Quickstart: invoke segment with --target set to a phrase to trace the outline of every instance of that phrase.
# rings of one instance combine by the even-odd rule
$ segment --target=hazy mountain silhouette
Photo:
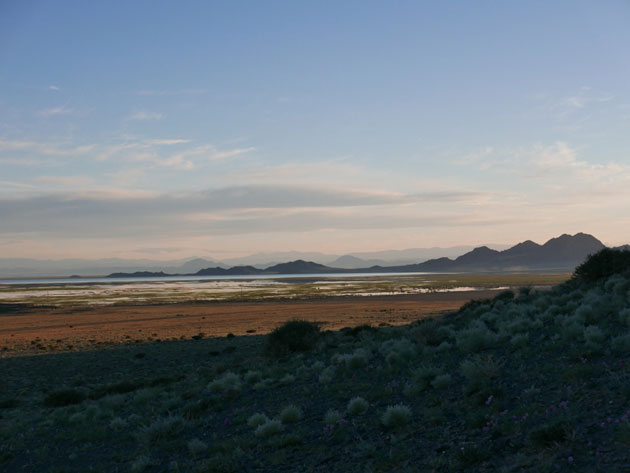
[[[588,255],[593,254],[605,247],[603,243],[591,235],[580,233],[572,236],[564,234],[559,237],[550,239],[543,246],[528,240],[503,251],[496,251],[482,246],[453,260],[446,258],[432,260],[416,265],[419,271],[452,271],[475,270],[521,270],[546,269],[571,270],[585,259]]]
[[[443,272],[478,271],[531,271],[535,270],[558,271],[571,271],[588,257],[606,246],[592,235],[579,233],[573,236],[565,234],[551,239],[542,245],[528,240],[502,251],[494,250],[485,246],[478,247],[454,259],[443,257],[415,264],[388,266],[375,265],[368,267],[352,269],[333,267],[301,259],[285,263],[276,264],[263,269],[250,266],[237,266],[227,269],[218,267],[202,269],[195,275],[235,275],[278,274],[348,273],[365,272],[371,273],[384,272]],[[134,274],[117,274],[116,277],[128,277]]]

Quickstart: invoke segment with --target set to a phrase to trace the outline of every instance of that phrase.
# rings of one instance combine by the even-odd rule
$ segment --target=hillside
[[[513,270],[567,270],[571,271],[589,255],[594,254],[606,246],[603,243],[591,235],[579,233],[573,236],[565,234],[551,239],[542,245],[528,240],[503,251],[492,250],[486,247],[477,248],[453,260],[447,258],[435,259],[416,265],[419,271],[473,271],[477,270],[488,271]]]
[[[77,353],[0,360],[4,380],[0,401],[3,422],[0,428],[0,468],[6,471],[89,471],[162,471],[317,472],[411,471],[524,472],[559,471],[575,472],[626,471],[630,460],[630,411],[628,407],[630,370],[630,255],[624,255],[622,268],[609,252],[577,272],[595,280],[578,277],[547,292],[507,291],[494,299],[470,303],[456,312],[398,327],[357,327],[327,333],[310,323],[290,324],[268,336],[182,341]]]

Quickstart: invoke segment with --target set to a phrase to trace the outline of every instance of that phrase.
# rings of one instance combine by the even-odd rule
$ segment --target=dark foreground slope
[[[516,298],[508,292],[490,300],[470,304],[455,313],[397,328],[358,328],[319,334],[314,329],[276,337],[274,343],[292,339],[291,349],[312,348],[280,358],[265,358],[264,353],[287,353],[287,349],[266,349],[264,336],[153,344],[93,352],[0,360],[4,383],[0,387],[0,471],[90,471],[386,472],[394,471],[551,472],[628,472],[630,455],[630,275],[604,271],[601,279],[577,278],[548,292],[531,293],[524,289]]]

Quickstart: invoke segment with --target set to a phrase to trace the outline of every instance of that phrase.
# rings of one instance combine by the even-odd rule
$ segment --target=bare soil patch
[[[71,351],[98,348],[108,345],[184,339],[195,337],[223,337],[229,334],[248,335],[267,333],[283,322],[295,318],[321,322],[323,329],[333,330],[365,324],[376,326],[406,324],[423,317],[454,310],[473,299],[491,298],[501,291],[486,290],[372,297],[348,297],[286,301],[234,302],[130,306],[42,308],[22,307],[19,312],[0,313],[0,357],[5,357],[59,351]]]

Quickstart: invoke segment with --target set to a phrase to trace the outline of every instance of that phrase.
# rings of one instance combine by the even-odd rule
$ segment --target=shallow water
[[[296,276],[292,278],[283,275],[280,282],[273,277],[193,279],[178,280],[173,278],[140,279],[132,280],[104,279],[102,283],[91,282],[81,279],[70,279],[66,284],[58,280],[48,280],[44,283],[34,283],[30,280],[23,284],[0,284],[0,303],[28,303],[42,305],[99,305],[185,302],[190,301],[218,301],[280,298],[293,299],[298,298],[340,296],[386,296],[408,294],[421,294],[433,292],[472,291],[486,289],[504,289],[508,287],[478,287],[457,285],[457,280],[449,280],[450,287],[432,287],[436,281],[407,273],[395,274],[368,275],[363,274],[338,276],[325,275],[320,278],[316,275]]]

